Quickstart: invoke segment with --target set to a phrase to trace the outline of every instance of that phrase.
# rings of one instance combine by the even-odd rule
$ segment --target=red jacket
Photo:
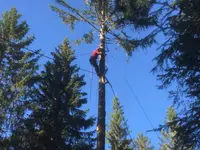
[[[91,57],[95,58],[96,60],[99,54],[100,56],[101,52],[98,50],[101,48],[97,48],[97,49],[93,51]]]

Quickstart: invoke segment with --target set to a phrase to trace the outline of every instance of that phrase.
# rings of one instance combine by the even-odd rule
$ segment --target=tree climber
[[[89,60],[91,64],[95,69],[96,72],[98,76],[100,76],[99,67],[97,64],[97,59],[99,55],[101,60],[101,58],[102,54],[101,49],[99,46],[97,49],[93,51],[91,56]]]

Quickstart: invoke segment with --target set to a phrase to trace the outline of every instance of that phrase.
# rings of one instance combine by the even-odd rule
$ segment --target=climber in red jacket
[[[101,49],[99,46],[97,49],[93,51],[91,56],[89,60],[91,64],[95,69],[96,72],[98,76],[100,75],[99,68],[99,66],[97,64],[97,59],[100,54],[101,57],[102,54]]]

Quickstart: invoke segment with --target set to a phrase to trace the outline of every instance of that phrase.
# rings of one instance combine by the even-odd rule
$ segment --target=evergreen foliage
[[[155,147],[151,146],[151,143],[149,139],[147,139],[149,138],[145,136],[141,133],[139,134],[138,135],[138,136],[135,142],[136,144],[135,143],[136,147],[136,150],[153,150],[154,148]]]
[[[175,144],[175,138],[174,140],[176,132],[175,131],[173,132],[171,128],[165,128],[167,129],[162,129],[161,132],[162,137],[161,138],[160,150],[164,150],[173,149]],[[169,107],[167,111],[167,115],[166,113],[167,116],[165,121],[165,125],[168,125],[168,123],[173,122],[177,116],[177,115],[173,107]]]
[[[29,95],[32,91],[30,80],[35,74],[35,73],[38,68],[37,62],[39,57],[35,54],[29,52],[25,52],[23,48],[27,47],[33,42],[34,38],[33,36],[27,36],[28,30],[29,32],[29,27],[26,21],[20,21],[21,14],[13,7],[10,11],[6,11],[2,16],[2,18],[0,21],[0,146],[1,144],[1,139],[8,135],[9,131],[17,125],[20,118],[24,116],[24,112],[26,108],[27,104],[29,100]]]
[[[162,128],[161,133],[162,137],[161,138],[160,150],[181,150],[186,149],[185,144],[184,142],[179,142],[179,136],[177,136],[177,131],[182,131],[181,135],[185,137],[185,139],[188,139],[190,135],[184,135],[183,129],[179,124],[175,124],[175,123],[177,119],[177,114],[174,108],[173,107],[169,107],[167,111],[167,117],[165,123],[165,128]],[[193,150],[194,148],[192,145],[191,147],[187,147],[187,150]]]
[[[200,77],[200,38],[200,8],[199,10],[200,0],[174,0],[176,1],[171,1],[159,2],[162,6],[162,18],[159,27],[167,37],[167,41],[160,47],[161,53],[154,59],[157,61],[157,65],[153,71],[160,71],[158,78],[162,83],[161,88],[165,88],[172,84],[172,83],[176,82],[178,86],[177,90],[170,92],[170,96],[174,98],[174,103],[182,109],[176,120],[173,125],[175,128],[177,124],[181,127],[176,131],[178,139],[175,144],[179,145],[184,142],[185,148],[183,149],[187,149],[193,146],[198,149],[200,148],[200,119]]]
[[[97,125],[99,129],[97,136],[97,150],[105,150],[105,118],[106,114],[105,107],[105,97],[106,93],[105,82],[105,76],[106,72],[105,65],[105,58],[107,50],[106,47],[107,44],[116,44],[122,47],[125,51],[128,56],[131,56],[133,51],[137,48],[141,47],[145,48],[149,46],[155,42],[154,37],[158,30],[153,30],[151,33],[140,38],[137,37],[138,32],[145,31],[151,27],[156,23],[157,16],[150,12],[154,2],[154,0],[138,0],[134,1],[130,0],[121,1],[117,0],[85,0],[85,5],[84,9],[74,8],[69,3],[64,0],[56,0],[58,6],[51,5],[51,9],[56,12],[66,25],[67,24],[73,30],[75,29],[75,25],[81,22],[86,23],[92,28],[89,32],[85,34],[81,40],[77,40],[76,43],[79,44],[83,41],[87,43],[91,43],[96,39],[93,37],[100,37],[100,47],[102,52],[102,56],[100,60],[99,67],[100,72],[99,79],[99,95],[98,114],[98,118]]]
[[[85,85],[83,78],[85,77],[78,74],[79,68],[73,62],[75,58],[74,53],[67,39],[64,40],[63,44],[59,45],[55,52],[52,54],[54,62],[47,62],[45,66],[45,70],[38,74],[37,71],[38,67],[37,63],[39,58],[37,54],[39,50],[34,53],[24,51],[34,40],[34,36],[26,36],[29,30],[29,28],[26,21],[20,21],[21,14],[13,7],[10,11],[6,11],[2,16],[2,20],[0,20],[0,102],[0,149],[13,149],[17,150],[34,149],[46,149],[50,150],[56,149],[89,150],[94,148],[95,139],[93,133],[95,132],[88,129],[94,124],[94,118],[87,117],[88,110],[83,110],[82,106],[87,103],[86,95],[87,94],[80,89]]]
[[[138,0],[134,1],[130,0],[107,0],[106,3],[106,8],[105,12],[106,14],[105,27],[104,32],[107,33],[107,42],[114,44],[119,44],[126,52],[129,57],[135,49],[139,47],[145,48],[149,46],[154,42],[155,42],[154,38],[156,31],[152,32],[152,33],[145,37],[140,39],[133,36],[129,33],[133,33],[147,29],[155,24],[157,18],[155,15],[151,15],[150,11],[154,3],[154,0]],[[85,34],[81,40],[75,42],[79,43],[83,41],[87,43],[91,43],[95,39],[94,37],[99,35],[94,35],[95,31],[99,31],[98,27],[102,22],[101,10],[102,12],[101,0],[86,0],[86,6],[84,10],[76,9],[69,5],[66,1],[62,0],[55,0],[62,8],[51,5],[51,9],[59,14],[62,19],[64,23],[68,24],[73,30],[76,24],[76,23],[83,22],[89,23],[92,27],[92,30]]]
[[[84,79],[83,81],[84,76],[78,74],[79,68],[73,62],[75,58],[74,52],[71,48],[67,39],[65,39],[63,44],[59,45],[55,52],[52,54],[54,61],[46,63],[45,68],[37,78],[36,83],[37,88],[32,96],[32,101],[30,102],[30,106],[29,111],[30,113],[28,117],[23,119],[18,127],[14,130],[12,135],[10,139],[12,147],[19,149],[39,149],[54,150],[58,149],[75,150],[90,150],[94,148],[95,139],[93,135],[94,131],[89,131],[89,128],[93,126],[94,122],[94,118],[87,118],[88,110],[83,110],[82,106],[87,103],[86,95],[87,94],[80,89],[85,85]]]
[[[112,115],[110,120],[109,129],[107,132],[107,139],[111,147],[111,150],[132,150],[133,148],[133,146],[131,142],[132,139],[129,139],[128,136],[129,133],[124,116],[123,108],[124,107],[120,106],[120,103],[117,97],[115,97],[113,103],[113,110]]]

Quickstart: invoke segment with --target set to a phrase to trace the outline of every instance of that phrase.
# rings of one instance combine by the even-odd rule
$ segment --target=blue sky
[[[109,51],[107,55],[107,60],[108,72],[107,77],[111,83],[124,108],[125,117],[128,121],[127,123],[131,132],[132,137],[136,137],[138,133],[143,133],[151,139],[152,143],[157,149],[158,147],[159,140],[154,132],[150,132],[146,133],[146,131],[152,129],[142,110],[136,101],[124,79],[125,77],[131,86],[152,123],[156,127],[164,121],[166,109],[170,106],[171,102],[168,98],[168,92],[165,90],[158,90],[156,86],[159,84],[154,74],[149,73],[156,63],[151,60],[159,53],[156,49],[159,45],[155,45],[145,50],[137,50],[130,59],[128,62],[125,52],[121,49],[115,50],[116,46],[109,45]],[[72,40],[79,38],[91,28],[89,25],[79,24],[73,32],[69,30],[68,26],[63,24],[61,20],[56,13],[52,12],[48,4],[54,4],[54,0],[0,0],[0,14],[13,7],[16,7],[23,16],[21,20],[26,20],[30,27],[29,35],[33,35],[37,38],[30,47],[32,49],[41,49],[43,54],[50,56],[50,53],[54,50],[57,45],[62,43],[65,36]],[[83,90],[88,93],[88,102],[87,106],[90,110],[89,114],[97,117],[97,106],[98,102],[97,97],[98,80],[96,76],[86,72],[80,71],[81,74],[85,74],[85,79],[87,84]],[[73,44],[72,45],[77,57],[76,63],[83,69],[92,70],[92,68],[88,61],[89,55],[79,56],[83,54],[92,52],[97,46],[99,42],[99,38],[97,35],[96,40],[93,44],[84,44],[77,46]],[[113,95],[109,85],[107,85],[106,92],[106,106],[107,122],[108,124],[108,119],[111,113],[111,110]],[[84,0],[69,1],[70,2],[73,6],[82,8]],[[44,58],[39,61],[41,68],[48,59]],[[164,41],[164,37],[160,36],[158,42],[160,43]]]

